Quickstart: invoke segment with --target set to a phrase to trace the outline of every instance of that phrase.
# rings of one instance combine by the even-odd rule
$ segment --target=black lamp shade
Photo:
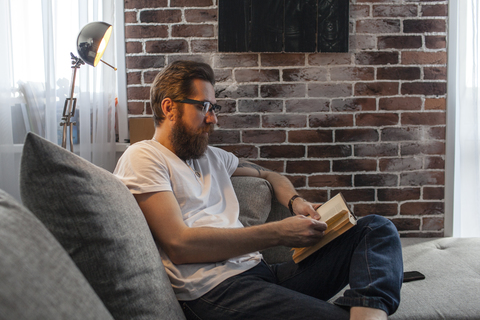
[[[78,36],[77,41],[77,50],[80,57],[87,64],[95,67],[98,63],[104,52],[109,40],[112,30],[112,26],[104,22],[98,21],[87,24],[83,27]]]

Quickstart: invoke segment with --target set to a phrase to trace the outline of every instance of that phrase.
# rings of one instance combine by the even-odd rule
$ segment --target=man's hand
[[[326,223],[309,218],[302,215],[298,215],[276,222],[280,235],[281,243],[279,244],[289,247],[303,247],[310,246],[318,242],[322,238],[327,227]]]
[[[307,216],[313,219],[318,220],[321,218],[317,211],[316,210],[322,205],[320,204],[313,204],[300,197],[297,197],[293,202],[292,206],[293,210],[296,215],[300,215]]]

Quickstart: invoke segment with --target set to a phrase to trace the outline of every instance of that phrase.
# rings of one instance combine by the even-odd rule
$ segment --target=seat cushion
[[[121,181],[109,172],[98,167],[70,152],[30,132],[26,138],[23,151],[21,165],[20,185],[22,201],[46,226],[70,255],[73,260],[115,319],[185,319],[175,297],[146,221],[133,196]]]
[[[399,320],[479,319],[480,309],[477,298],[480,294],[480,238],[439,238],[435,239],[421,238],[401,238],[405,271],[420,271],[426,279],[404,283],[401,290],[401,300],[398,310],[388,319]],[[343,291],[329,301],[334,301]]]
[[[0,289],[0,319],[9,320],[48,319],[54,320],[69,319],[75,320],[90,319],[113,319],[108,311],[69,256],[53,236],[35,216],[2,190],[0,190],[0,275],[1,282]]]
[[[401,301],[398,311],[393,315],[389,319],[473,319],[478,319],[480,315],[480,306],[477,301],[480,294],[480,238],[450,238],[428,239],[404,238],[402,242],[405,271],[419,271],[425,275],[425,280],[404,283],[401,292]]]

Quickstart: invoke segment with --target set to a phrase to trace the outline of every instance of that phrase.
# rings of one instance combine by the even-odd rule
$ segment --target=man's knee
[[[373,214],[366,216],[362,217],[357,220],[357,224],[362,225],[367,225],[382,226],[384,225],[390,228],[392,227],[396,229],[394,225],[391,221],[391,220],[380,215],[374,214]]]
[[[395,237],[399,238],[398,230],[391,220],[380,215],[372,214],[358,219],[357,224],[360,228],[365,227],[371,230],[376,230],[381,229],[384,235],[391,235]]]

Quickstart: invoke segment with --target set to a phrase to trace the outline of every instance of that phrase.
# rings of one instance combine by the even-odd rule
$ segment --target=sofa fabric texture
[[[0,277],[1,281],[0,292],[0,319],[12,319],[19,320],[42,319],[58,320],[69,319],[75,320],[92,319],[103,319],[108,320],[113,318],[69,256],[42,223],[29,211],[0,189]]]
[[[266,180],[260,178],[250,177],[243,177],[239,176],[237,177],[232,177],[232,183],[239,203],[241,215],[239,219],[244,226],[251,226],[265,223],[271,210],[271,204],[273,196],[271,186]]]
[[[262,224],[268,222],[281,220],[292,215],[290,211],[276,200],[272,187],[269,182],[262,178],[239,176],[235,176],[231,178],[240,206],[240,214],[239,219],[244,226],[252,226]],[[271,264],[275,263],[279,263],[290,260],[293,252],[290,248],[284,247],[277,247],[261,251],[264,260]]]
[[[419,319],[426,320],[449,319],[480,319],[480,307],[478,302],[480,294],[480,238],[441,238],[435,239],[403,238],[402,243],[405,271],[419,271],[425,275],[425,280],[404,283],[401,292],[401,301],[398,311],[388,319],[394,320],[412,320]]]
[[[22,201],[44,224],[66,250],[115,319],[185,319],[175,297],[158,252],[145,219],[133,196],[123,183],[109,172],[98,167],[70,152],[30,132],[26,138],[21,162],[20,185]]]

